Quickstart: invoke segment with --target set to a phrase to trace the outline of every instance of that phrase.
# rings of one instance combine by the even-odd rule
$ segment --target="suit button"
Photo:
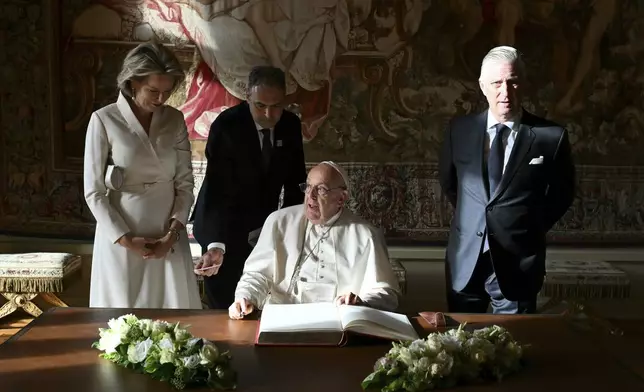
[[[491,207],[487,207],[487,211],[490,212],[493,210],[493,207],[489,206]]]
[[[479,231],[479,233],[478,231],[476,235],[479,237],[482,237],[483,235],[483,233]]]

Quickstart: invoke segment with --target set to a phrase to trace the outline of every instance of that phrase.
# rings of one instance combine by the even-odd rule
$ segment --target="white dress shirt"
[[[225,253],[226,248],[224,243],[217,242],[213,242],[208,245],[207,250],[210,250],[214,248],[219,248]],[[265,129],[255,122],[255,123],[257,130],[258,138],[259,136],[260,150],[264,149],[263,148],[263,134],[260,130]],[[274,145],[274,128],[270,128],[270,135],[271,145],[275,146]]]
[[[504,155],[503,172],[504,172],[513,148],[518,132],[520,124],[520,121],[507,121],[502,123],[512,131],[504,133]],[[486,161],[493,142],[496,135],[496,130],[495,126],[500,123],[488,109],[486,139],[488,143],[486,144],[485,157]]]
[[[263,148],[263,134],[261,131],[261,130],[266,128],[261,127],[259,124],[255,123],[258,133],[260,145],[260,150],[264,149]],[[274,128],[269,128],[270,130],[270,135],[271,145],[274,146]]]

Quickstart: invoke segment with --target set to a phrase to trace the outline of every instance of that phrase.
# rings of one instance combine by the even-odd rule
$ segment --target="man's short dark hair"
[[[249,76],[248,87],[250,89],[257,86],[261,86],[277,88],[286,91],[286,80],[285,73],[279,68],[271,66],[256,66],[252,68]]]

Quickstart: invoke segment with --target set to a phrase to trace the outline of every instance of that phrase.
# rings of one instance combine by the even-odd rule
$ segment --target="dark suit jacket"
[[[299,204],[303,202],[303,195],[298,185],[306,181],[306,173],[300,120],[295,114],[285,111],[274,129],[273,153],[268,174],[263,169],[259,136],[247,103],[243,102],[220,113],[211,127],[206,147],[206,156],[208,163],[203,184],[200,190],[193,213],[194,224],[193,229],[194,237],[202,247],[207,247],[209,243],[218,242],[226,244],[227,254],[230,247],[248,243],[248,232],[262,227],[267,216],[278,208],[280,194],[283,185],[284,189],[283,207]]]
[[[486,141],[487,111],[480,114],[461,117],[451,121],[447,130],[439,163],[440,183],[447,198],[455,208],[446,255],[453,290],[461,291],[469,281],[481,251],[484,239],[487,232],[491,258],[501,291],[508,300],[531,300],[540,291],[545,274],[546,234],[565,213],[572,203],[575,189],[575,172],[567,131],[559,125],[524,111],[515,143],[501,181],[494,195],[488,195],[484,146]],[[542,164],[530,164],[531,159],[543,157]]]

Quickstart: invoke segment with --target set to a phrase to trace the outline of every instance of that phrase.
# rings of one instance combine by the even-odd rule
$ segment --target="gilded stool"
[[[35,317],[39,316],[43,312],[33,301],[37,296],[54,306],[64,307],[68,306],[55,294],[64,291],[64,287],[80,276],[81,266],[81,256],[67,253],[45,253],[0,254],[0,293],[7,301],[0,309],[0,319],[20,309]]]

